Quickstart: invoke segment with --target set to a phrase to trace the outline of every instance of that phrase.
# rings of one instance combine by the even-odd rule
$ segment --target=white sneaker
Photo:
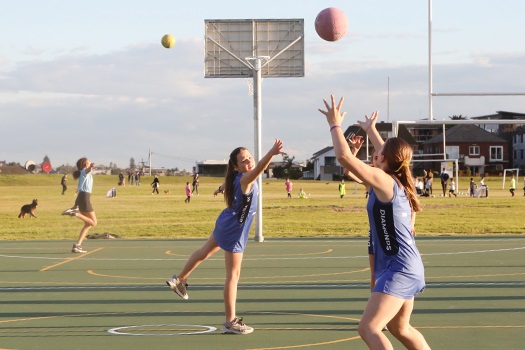
[[[222,334],[249,334],[253,332],[254,330],[253,328],[244,324],[242,318],[235,317],[233,321],[229,322],[224,322],[222,328]]]
[[[63,214],[61,215],[64,215],[77,216],[78,210],[77,208],[75,211],[75,208],[69,208],[71,209],[67,209],[61,213]]]
[[[171,279],[167,280],[166,283],[172,291],[173,291],[178,295],[185,300],[189,299],[188,298],[187,289],[187,283],[184,283],[179,280],[176,275],[173,275]]]
[[[83,249],[81,245],[74,244],[72,249],[72,253],[86,253],[87,251]]]

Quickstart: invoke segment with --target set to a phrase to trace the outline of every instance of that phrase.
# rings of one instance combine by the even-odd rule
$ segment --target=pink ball
[[[326,8],[320,12],[317,16],[315,20],[315,29],[318,35],[323,39],[327,41],[336,41],[342,38],[346,34],[348,27],[348,22],[347,17],[345,13],[339,9],[335,8]]]

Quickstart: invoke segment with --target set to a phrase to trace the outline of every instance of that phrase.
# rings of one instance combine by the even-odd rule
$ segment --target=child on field
[[[213,232],[206,242],[190,256],[181,271],[166,282],[170,288],[183,299],[188,299],[187,288],[187,280],[194,269],[205,260],[210,257],[220,249],[224,249],[224,254],[226,270],[226,279],[223,292],[225,309],[225,321],[222,326],[222,333],[237,334],[248,334],[253,332],[253,328],[245,325],[242,318],[237,317],[236,312],[237,288],[241,270],[241,265],[251,225],[257,209],[259,190],[256,180],[268,166],[274,155],[283,154],[282,147],[282,141],[276,139],[274,145],[262,159],[256,164],[250,152],[244,147],[237,147],[230,155],[224,182],[213,194],[223,193],[227,208],[223,210],[217,219]]]
[[[515,196],[515,192],[514,194],[516,187],[516,179],[514,174],[512,174],[511,182],[509,192],[510,190],[510,192],[513,198]]]
[[[190,189],[190,184],[188,181],[186,184],[185,191],[187,198],[185,199],[185,203],[190,203],[192,192],[191,187]]]
[[[290,178],[286,178],[285,186],[286,188],[287,194],[287,198],[292,198],[292,195],[291,195],[293,187],[293,183],[288,179]]]
[[[303,199],[308,198],[306,194],[303,189],[304,188],[300,188],[300,190],[298,194],[298,198]]]
[[[456,197],[457,197],[457,194],[455,192],[456,185],[454,179],[455,178],[451,178],[449,188],[449,196],[450,198],[452,194],[453,195]]]
[[[344,179],[341,179],[341,181],[338,188],[339,190],[339,194],[341,199],[343,198],[346,193],[345,187],[345,183]]]

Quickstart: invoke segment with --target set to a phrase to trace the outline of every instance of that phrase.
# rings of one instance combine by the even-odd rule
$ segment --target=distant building
[[[445,131],[446,150],[443,150],[443,134],[438,135],[424,143],[424,154],[441,154],[446,153],[446,159],[458,159],[458,170],[469,170],[472,175],[478,174],[482,176],[487,173],[497,174],[508,168],[510,163],[508,142],[503,138],[489,132],[473,124],[459,124]],[[436,162],[425,165],[434,170],[439,171],[443,157],[436,157]]]
[[[196,162],[195,171],[197,173],[201,176],[210,176],[221,177],[225,176],[227,168],[228,160],[205,160],[203,161]]]
[[[512,147],[513,149],[513,163],[512,168],[516,168],[525,169],[525,126],[520,126],[522,127],[517,128],[514,134]]]

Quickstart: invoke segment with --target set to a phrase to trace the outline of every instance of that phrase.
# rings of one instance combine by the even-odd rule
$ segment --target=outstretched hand
[[[273,155],[275,155],[284,154],[283,150],[282,152],[283,142],[279,139],[275,139],[274,145],[273,146],[270,150],[269,153]]]
[[[373,127],[374,129],[377,119],[378,115],[378,111],[376,111],[372,113],[370,117],[367,115],[365,115],[365,121],[357,121],[357,122],[362,129],[366,132],[370,131]]]
[[[352,134],[348,139],[347,137],[347,142],[350,148],[352,149],[352,148],[356,151],[358,151],[364,143],[364,140],[362,136],[357,136],[354,134]]]
[[[331,95],[331,107],[328,103],[325,98],[323,101],[327,110],[318,109],[321,113],[325,115],[328,123],[331,127],[334,126],[341,126],[342,123],[346,114],[346,112],[341,113],[341,109],[344,101],[344,97],[341,98],[336,107],[335,103],[335,99],[333,95]]]

